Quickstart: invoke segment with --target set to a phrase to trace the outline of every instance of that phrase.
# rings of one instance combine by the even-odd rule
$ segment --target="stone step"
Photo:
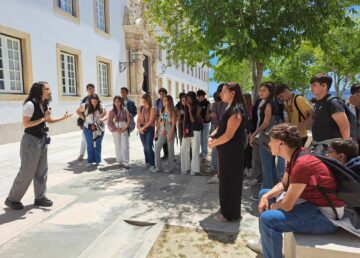
[[[121,216],[116,220],[95,239],[81,254],[78,258],[96,258],[100,257],[105,258],[118,257],[127,258],[146,258],[161,232],[164,226],[164,223],[151,223],[131,221],[124,221]]]
[[[336,233],[332,234],[322,235],[297,234],[289,233],[285,233],[284,244],[284,248],[285,258],[317,258],[321,257],[332,258],[360,258],[360,239],[354,235],[341,229],[339,229]]]

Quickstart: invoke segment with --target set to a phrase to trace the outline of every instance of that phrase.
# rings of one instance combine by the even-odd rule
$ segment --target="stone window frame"
[[[58,43],[56,43],[56,56],[57,66],[58,92],[58,96],[60,101],[79,102],[81,99],[81,95],[83,91],[83,79],[82,64],[81,51],[77,49]],[[62,83],[61,64],[61,52],[76,56],[75,57],[76,75],[76,95],[63,95]]]
[[[109,0],[103,0],[104,2],[105,23],[105,31],[97,27],[97,0],[93,0],[93,4],[94,24],[94,31],[99,35],[103,37],[108,39],[111,37],[110,24],[110,17]]]
[[[96,63],[97,81],[97,91],[99,94],[102,100],[106,100],[108,101],[112,100],[113,92],[113,83],[112,64],[112,60],[99,56],[97,56],[96,59]],[[99,63],[102,63],[107,64],[108,72],[108,94],[107,96],[103,95],[100,94],[100,87],[99,68]]]
[[[76,24],[80,24],[80,19],[79,4],[79,0],[72,0],[72,10],[73,14],[71,14],[65,11],[61,8],[59,6],[59,0],[53,0],[53,5],[54,13],[60,17],[64,18],[67,20],[72,22]]]
[[[31,39],[30,34],[22,31],[1,25],[0,26],[0,34],[20,40],[21,50],[22,69],[23,87],[23,93],[0,93],[0,101],[23,101],[30,92],[31,87],[33,83],[32,63],[31,50]]]

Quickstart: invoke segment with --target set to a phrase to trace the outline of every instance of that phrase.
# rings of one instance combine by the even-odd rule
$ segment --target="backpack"
[[[130,117],[130,122],[128,130],[130,134],[135,128],[137,126],[135,125],[134,116],[133,118],[132,114],[129,113]]]
[[[299,124],[301,121],[302,120],[306,120],[306,117],[305,116],[301,111],[298,105],[296,100],[297,98],[298,97],[303,95],[298,94],[294,96],[293,102],[295,106],[296,110],[297,110],[299,115],[298,120]]]
[[[338,97],[334,96],[329,96],[327,99],[328,102],[331,103],[331,101],[335,99],[342,103],[343,106],[350,125],[350,137],[354,139],[357,142],[360,135],[360,126],[359,122],[356,117],[351,111],[344,101]],[[330,104],[329,107],[330,109]],[[330,111],[329,112],[330,114]]]
[[[328,189],[323,187],[319,185],[316,186],[319,191],[332,209],[336,215],[336,219],[339,220],[338,215],[336,210],[332,202],[328,197],[329,194],[334,194],[338,196],[345,204],[351,207],[355,208],[356,212],[360,215],[359,211],[360,203],[360,174],[355,173],[354,171],[342,164],[336,160],[325,156],[305,151],[301,151],[295,158],[295,161],[299,156],[310,155],[315,156],[325,164],[333,174],[335,178],[337,187],[336,190]]]

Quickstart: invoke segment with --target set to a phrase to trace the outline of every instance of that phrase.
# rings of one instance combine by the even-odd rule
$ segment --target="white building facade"
[[[143,12],[143,4],[133,0],[35,0],[31,1],[21,0],[0,0],[0,133],[6,137],[1,137],[0,144],[13,141],[18,141],[22,132],[22,103],[28,94],[32,83],[38,81],[45,81],[49,83],[52,91],[52,100],[51,105],[54,116],[61,116],[67,111],[73,114],[79,105],[81,99],[86,93],[86,83],[92,83],[96,85],[96,91],[106,105],[110,105],[114,96],[119,95],[121,87],[129,87],[132,98],[138,101],[144,92],[151,92],[154,96],[162,77],[163,87],[171,89],[171,94],[176,95],[180,90],[201,89],[208,91],[208,69],[197,68],[197,72],[190,73],[183,72],[181,66],[169,65],[163,75],[161,69],[162,63],[159,59],[159,53],[156,41],[148,32],[146,26],[142,20]],[[74,118],[55,126],[52,132],[59,133],[78,129]],[[167,60],[163,50],[161,60]],[[133,61],[134,52],[136,57]]]

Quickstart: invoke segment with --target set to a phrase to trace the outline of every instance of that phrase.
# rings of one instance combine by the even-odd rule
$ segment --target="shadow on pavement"
[[[32,210],[42,210],[45,212],[49,212],[50,210],[51,209],[43,208],[33,205],[27,205],[21,210],[13,210],[9,208],[4,208],[2,209],[6,212],[2,214],[0,214],[0,225],[1,225],[18,220],[22,220],[27,218],[23,217],[27,214],[31,214],[32,212]]]

